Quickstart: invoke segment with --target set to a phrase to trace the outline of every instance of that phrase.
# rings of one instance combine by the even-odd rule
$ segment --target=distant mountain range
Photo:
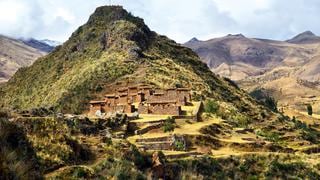
[[[27,39],[20,39],[23,43],[34,48],[44,52],[48,52],[47,53],[52,51],[55,47],[61,44],[60,42],[49,40],[38,40],[31,38]]]
[[[316,35],[312,32],[311,31],[308,31],[304,32],[300,34],[299,34],[293,38],[289,40],[286,41],[286,42],[298,44],[302,44],[315,43],[320,43],[320,37]]]
[[[0,35],[0,83],[8,80],[19,68],[28,66],[32,64],[36,59],[47,54],[47,53],[52,51],[58,43],[54,41],[46,40],[42,40],[42,41],[34,39],[17,39]]]
[[[233,35],[228,35],[224,37],[211,39],[206,41],[201,41],[194,37],[184,45],[194,50],[209,67],[215,73],[229,78],[235,81],[244,88],[250,91],[256,88],[265,88],[273,93],[279,100],[285,104],[297,104],[302,102],[300,98],[309,95],[320,95],[318,88],[318,82],[320,82],[320,37],[310,31],[306,31],[286,41],[280,41],[264,39],[248,38],[241,34]],[[296,97],[296,102],[291,97]]]

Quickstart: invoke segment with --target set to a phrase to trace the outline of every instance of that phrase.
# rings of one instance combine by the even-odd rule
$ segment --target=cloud
[[[195,36],[200,37],[210,34],[219,32],[226,32],[230,27],[234,27],[236,23],[227,13],[219,12],[215,4],[212,0],[199,0],[195,1],[177,0],[174,1],[170,0],[150,0],[148,1],[138,0],[139,4],[145,9],[142,11],[137,11],[135,7],[131,8],[131,4],[124,4],[129,10],[133,11],[134,14],[145,18],[146,23],[153,29],[154,29],[159,33],[164,34],[177,41],[182,42],[186,41]]]
[[[320,34],[320,26],[317,22],[317,19],[320,15],[320,0],[309,0],[307,4],[304,0],[213,0],[120,0],[112,0],[111,3],[122,5],[135,15],[142,17],[150,28],[179,42],[184,42],[194,37],[201,39],[207,39],[228,34],[241,33],[250,37],[255,37],[277,39],[287,39],[305,30],[310,30],[316,33]],[[103,5],[109,4],[109,0],[31,0],[0,0],[0,34],[18,37],[48,38],[62,41],[66,40],[77,27],[85,23],[96,7]]]
[[[4,34],[9,36],[18,37],[48,38],[63,41],[67,39],[76,28],[86,22],[90,14],[94,11],[96,7],[106,4],[106,1],[98,0],[90,0],[90,2],[86,0],[72,0],[68,1],[60,0],[0,0],[0,34]]]

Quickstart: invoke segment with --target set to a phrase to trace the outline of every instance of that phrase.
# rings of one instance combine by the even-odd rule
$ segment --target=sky
[[[144,19],[146,23],[151,29],[176,41],[182,43],[187,41],[194,37],[203,40],[224,36],[228,34],[242,34],[248,37],[264,38],[269,39],[284,40],[288,39],[301,32],[308,30],[320,35],[320,24],[318,18],[320,15],[320,0],[214,0],[105,0],[0,0],[0,34],[15,37],[19,37],[56,40],[62,42],[66,41],[71,34],[81,25],[85,23],[94,11],[96,7],[109,4],[122,5],[133,14]]]

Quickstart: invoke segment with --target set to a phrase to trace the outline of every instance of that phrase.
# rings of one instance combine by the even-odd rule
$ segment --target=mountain
[[[240,80],[248,77],[260,75],[269,70],[282,65],[293,66],[300,65],[306,61],[306,59],[310,57],[314,50],[313,48],[307,48],[285,42],[259,39],[248,38],[240,34],[236,35],[229,35],[221,38],[217,38],[206,41],[190,41],[184,44],[186,46],[194,50],[209,67],[213,72],[235,80]]]
[[[248,108],[255,103],[242,91],[229,81],[217,77],[207,68],[206,64],[201,62],[197,55],[187,48],[181,46],[164,36],[159,35],[149,29],[140,18],[135,17],[120,7],[99,7],[84,26],[79,27],[65,43],[46,56],[37,60],[32,66],[20,69],[2,89],[1,105],[21,109],[27,109],[45,107],[71,113],[81,113],[89,107],[87,102],[100,96],[105,92],[111,89],[116,83],[120,84],[128,81],[133,82],[143,82],[161,88],[170,88],[178,86],[192,88],[197,96],[208,96],[231,103],[242,111],[250,109],[247,113],[254,115],[256,107]]]
[[[55,47],[56,46],[53,46],[47,43],[56,43],[54,42],[48,41],[44,41],[38,40],[31,38],[27,39],[21,39],[22,42],[27,45],[34,48],[44,52],[48,52],[47,53],[52,51]]]
[[[0,83],[3,82],[7,81],[19,68],[31,65],[36,59],[46,54],[46,52],[39,50],[29,46],[18,40],[4,36],[0,35]]]
[[[186,46],[194,44],[200,42],[200,40],[199,40],[195,37],[193,38],[184,44],[186,45]]]
[[[19,139],[26,137],[34,153],[24,159],[13,159],[10,151],[2,153],[5,158],[0,157],[0,165],[4,165],[6,172],[15,172],[28,173],[27,169],[30,165],[23,163],[31,158],[30,166],[39,164],[39,168],[32,168],[30,174],[39,169],[40,174],[49,179],[130,179],[259,179],[277,178],[282,179],[294,178],[319,179],[320,175],[317,169],[319,165],[318,155],[313,153],[319,151],[320,135],[316,125],[303,122],[298,119],[291,119],[278,112],[275,101],[262,92],[264,101],[258,102],[241,89],[230,79],[217,76],[200,59],[191,49],[182,46],[164,36],[150,30],[141,18],[135,17],[120,6],[104,6],[96,9],[86,24],[78,28],[64,44],[56,48],[49,54],[36,60],[31,66],[19,69],[11,79],[0,88],[0,118],[9,127],[11,123],[23,129],[19,135],[9,138],[6,133],[0,133],[0,147],[4,146],[19,152]],[[142,84],[154,87],[154,97],[164,93],[156,88],[171,90],[176,87],[182,90],[191,89],[192,99],[184,106],[178,106],[184,113],[180,116],[172,116],[165,114],[116,114],[110,117],[98,117],[88,115],[89,101],[99,99],[123,87],[132,88],[132,84]],[[163,109],[167,104],[166,100],[158,102],[157,108]],[[12,159],[16,160],[10,165],[4,164]],[[236,39],[244,39],[243,35],[237,35]],[[7,133],[14,134],[15,128]],[[24,176],[17,173],[16,178]],[[260,66],[264,63],[253,64]],[[2,111],[14,111],[7,113]],[[199,115],[199,119],[193,118]]]
[[[279,107],[289,107],[293,110],[304,111],[306,103],[311,103],[316,107],[320,106],[320,101],[307,97],[320,96],[319,89],[320,71],[319,56],[320,51],[318,42],[319,38],[311,32],[307,31],[298,35],[292,39],[284,42],[264,39],[248,38],[242,35],[229,35],[225,37],[212,39],[207,41],[190,41],[184,44],[184,45],[193,49],[210,68],[213,72],[222,76],[227,77],[237,82],[238,85],[250,92],[256,89],[267,89],[279,102]]]
[[[316,43],[320,43],[320,37],[315,35],[313,32],[309,31],[306,31],[297,35],[291,39],[287,40],[286,42],[297,44],[305,44]]]
[[[53,47],[55,47],[61,45],[62,43],[57,41],[46,39],[42,40],[40,40],[41,42]]]

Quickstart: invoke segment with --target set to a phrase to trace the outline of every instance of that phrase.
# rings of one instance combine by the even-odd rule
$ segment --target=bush
[[[228,121],[228,123],[234,126],[244,128],[248,128],[248,125],[253,121],[250,118],[245,115],[239,113],[233,112],[232,112],[228,115],[230,116],[223,117],[226,118]]]
[[[292,174],[304,176],[306,175],[298,173],[306,169],[306,164],[305,164],[301,162],[296,162],[288,163],[280,162],[276,159],[270,163],[270,167],[268,172],[266,173],[267,177],[269,176],[276,177],[280,177],[284,179],[287,179],[288,175],[292,175]]]
[[[140,169],[144,169],[150,167],[151,163],[151,161],[148,156],[143,156],[145,155],[141,154],[137,147],[133,145],[130,146],[130,151],[127,152],[125,156],[126,160],[131,161],[129,162],[134,162],[135,166],[139,168]]]
[[[77,169],[76,167],[72,175],[74,178],[87,178],[91,176],[92,176],[90,172],[89,170],[88,172],[88,170],[81,167],[77,167]]]
[[[308,103],[307,108],[308,115],[312,116],[313,112],[312,106],[309,104]]]
[[[266,131],[262,130],[264,131],[259,131],[258,130],[257,135],[262,136],[266,138],[266,140],[277,143],[277,141],[278,143],[280,139],[280,135],[278,133],[269,131]]]
[[[163,131],[165,132],[169,132],[174,131],[175,127],[175,120],[173,118],[169,117],[169,119],[168,117],[164,123],[163,127]]]
[[[247,128],[248,126],[251,122],[251,121],[247,116],[240,114],[233,116],[234,119],[237,123],[239,127]]]
[[[185,149],[184,143],[180,141],[177,141],[175,144],[175,150],[180,151],[184,151]]]
[[[302,121],[296,119],[292,122],[294,122],[294,128],[299,129],[303,130],[302,131],[302,138],[308,141],[316,144],[319,143],[320,133],[316,130],[307,125],[305,122],[300,122]]]
[[[9,112],[4,110],[0,109],[0,118],[4,118],[5,119],[9,118],[10,115]]]
[[[205,104],[205,108],[204,106],[205,112],[210,113],[217,113],[218,109],[219,111],[219,107],[218,103],[213,100],[210,100],[210,99],[206,101]]]

